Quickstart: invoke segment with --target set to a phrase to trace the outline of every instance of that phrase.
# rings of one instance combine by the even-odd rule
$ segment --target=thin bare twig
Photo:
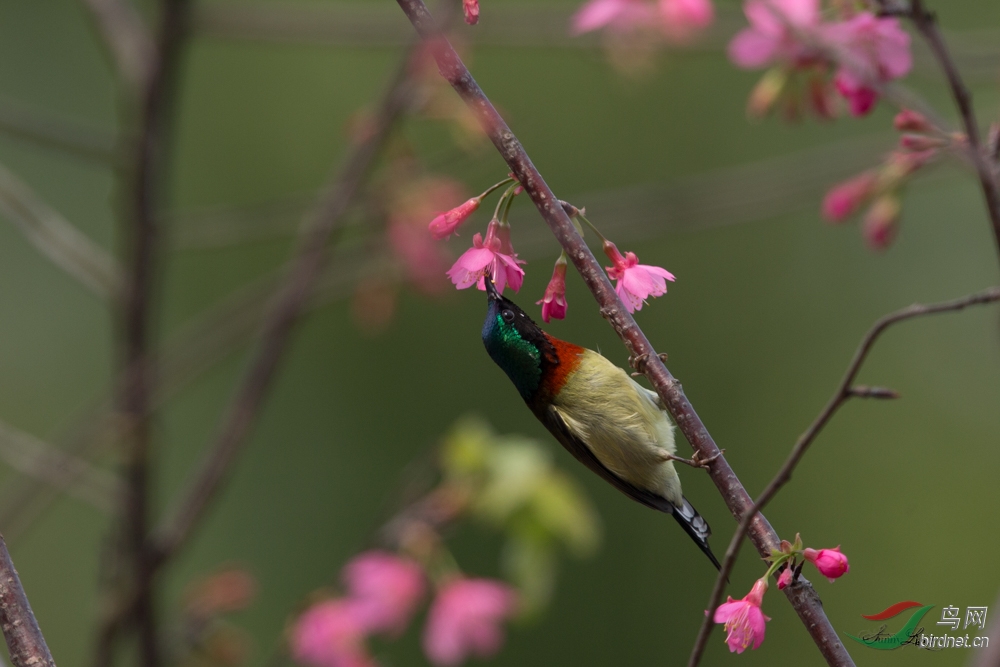
[[[711,460],[709,474],[733,515],[739,519],[751,508],[752,501],[684,394],[679,382],[671,375],[644,334],[621,302],[604,272],[515,136],[478,85],[451,45],[436,32],[431,15],[421,0],[396,0],[422,37],[431,45],[440,71],[476,115],[484,130],[534,203],[601,307],[601,313],[612,325],[633,357],[644,361],[638,365],[656,390],[683,433],[702,460]],[[824,612],[820,600],[810,585],[785,588],[787,597],[828,663],[841,666],[854,664]],[[752,523],[750,535],[759,552],[765,556],[780,544],[779,536],[759,513]]]
[[[688,667],[697,667],[714,625],[712,618],[721,601],[727,580],[734,566],[740,547],[752,520],[790,479],[793,471],[818,434],[843,404],[853,397],[894,398],[896,393],[881,388],[859,387],[853,384],[864,362],[877,339],[887,328],[896,323],[921,316],[962,310],[968,307],[1000,301],[1000,287],[995,287],[962,298],[930,305],[916,304],[885,316],[878,320],[865,335],[858,348],[833,396],[814,421],[798,440],[781,468],[742,519],[729,544],[707,608],[709,612],[702,624],[690,657]]]
[[[111,512],[120,491],[118,479],[110,472],[96,467],[87,461],[64,451],[26,432],[0,421],[0,456],[7,465],[23,474],[29,475],[90,504],[105,512]]]
[[[959,111],[966,132],[970,153],[979,178],[998,251],[1000,251],[1000,189],[994,169],[984,151],[977,120],[972,104],[972,97],[961,76],[952,58],[937,24],[935,15],[925,8],[923,0],[912,0],[910,15],[918,31],[922,34],[942,67]]]
[[[136,89],[142,89],[153,67],[154,51],[154,41],[142,18],[134,6],[126,0],[81,0],[89,12],[119,74],[129,85]]]
[[[55,663],[48,648],[31,608],[11,559],[2,535],[0,535],[0,622],[12,662],[13,667],[55,667]]]
[[[89,161],[104,164],[111,164],[117,159],[114,151],[115,139],[113,134],[74,120],[67,119],[54,115],[50,112],[33,108],[8,98],[0,98],[0,132],[15,137]]]
[[[36,248],[61,269],[103,299],[113,303],[120,295],[122,279],[120,266],[112,256],[45,203],[24,183],[4,166],[0,164],[0,212],[12,222]]]

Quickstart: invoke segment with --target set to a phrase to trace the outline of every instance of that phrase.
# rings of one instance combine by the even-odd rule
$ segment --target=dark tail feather
[[[682,497],[683,506],[674,506],[671,514],[714,564],[717,569],[721,570],[721,565],[713,553],[708,543],[708,538],[711,534],[711,529],[705,520],[686,499]]]

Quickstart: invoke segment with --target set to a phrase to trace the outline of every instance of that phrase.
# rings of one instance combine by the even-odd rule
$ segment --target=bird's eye
[[[513,321],[515,317],[515,315],[513,311],[509,309],[504,309],[501,314],[504,320],[509,323]]]

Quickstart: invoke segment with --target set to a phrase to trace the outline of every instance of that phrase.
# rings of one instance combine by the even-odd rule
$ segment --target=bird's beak
[[[495,285],[491,277],[487,275],[484,280],[488,297],[491,300],[500,300],[501,296],[497,290]]]

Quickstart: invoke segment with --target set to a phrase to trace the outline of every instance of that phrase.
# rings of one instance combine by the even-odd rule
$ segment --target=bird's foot
[[[710,464],[722,455],[726,450],[722,449],[711,457],[702,458],[699,452],[695,452],[693,456],[689,459],[670,454],[665,454],[666,460],[671,460],[686,464],[692,467],[706,469],[710,468]]]
[[[636,372],[631,375],[634,377],[644,374],[646,362],[648,361],[649,353],[644,353],[640,355],[631,354],[628,360],[629,364]],[[662,362],[666,363],[668,357],[667,353],[659,353],[658,356]]]

